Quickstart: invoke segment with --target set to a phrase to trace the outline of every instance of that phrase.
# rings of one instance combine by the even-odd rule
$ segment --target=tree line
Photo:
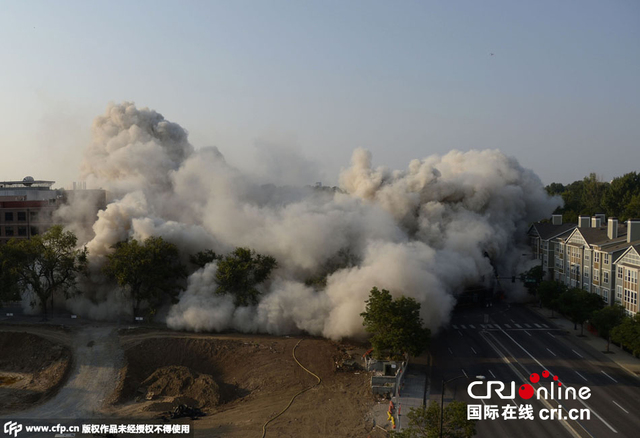
[[[607,353],[610,349],[610,343],[614,342],[629,350],[635,355],[640,354],[640,316],[630,317],[626,315],[625,308],[617,303],[611,306],[606,306],[602,298],[595,294],[576,288],[569,288],[562,283],[555,281],[545,281],[539,284],[537,291],[542,306],[549,308],[552,312],[559,311],[568,317],[574,324],[574,329],[580,323],[582,336],[584,323],[588,321],[598,332],[600,336],[607,340]]]
[[[216,280],[217,286],[214,293],[232,295],[237,306],[245,306],[257,303],[260,293],[258,285],[268,280],[272,271],[277,268],[277,261],[271,256],[258,254],[252,249],[239,247],[227,255],[219,255],[211,250],[203,251],[189,256],[190,267],[184,264],[176,246],[160,237],[150,237],[142,241],[131,239],[117,243],[107,257],[101,273],[131,299],[132,311],[134,318],[143,312],[148,316],[154,315],[162,304],[176,303],[179,294],[185,287],[188,273],[213,261],[217,262]],[[65,231],[61,225],[55,225],[42,234],[26,239],[11,239],[6,245],[0,246],[0,303],[28,298],[32,307],[39,307],[45,320],[56,299],[68,299],[83,292],[83,279],[91,275],[88,271],[88,252],[86,248],[77,248],[77,237],[70,231]]]
[[[577,223],[578,216],[592,216],[598,213],[603,213],[610,217],[617,217],[621,222],[633,218],[640,217],[640,174],[633,171],[622,176],[615,178],[610,182],[603,182],[593,173],[581,180],[565,185],[558,183],[550,183],[545,189],[549,195],[560,195],[564,202],[564,206],[557,209],[554,213],[563,215],[563,222]]]

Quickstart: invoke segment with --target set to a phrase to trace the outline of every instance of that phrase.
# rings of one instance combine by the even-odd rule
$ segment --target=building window
[[[606,284],[610,283],[609,282],[609,272],[607,271],[603,271],[603,282]]]
[[[38,220],[38,212],[36,211],[30,211],[30,221],[34,222]]]
[[[39,234],[38,229],[37,227],[31,227],[30,232],[31,236],[34,236]]]
[[[599,269],[594,269],[593,274],[593,280],[599,282],[600,279],[599,274]]]
[[[588,279],[589,277],[589,269],[591,269],[587,266],[585,266],[584,271],[584,275],[585,279]]]
[[[609,264],[609,255],[610,254],[606,253],[604,255],[604,264]]]
[[[584,257],[586,261],[589,261],[590,259],[589,252],[587,251],[585,251]]]
[[[617,267],[617,278],[621,280],[623,279],[623,268],[621,267]]]
[[[13,212],[5,212],[5,222],[10,222],[14,220],[14,217]]]
[[[17,212],[17,220],[20,221],[26,221],[26,212]]]
[[[631,282],[631,271],[632,270],[628,269],[626,271],[625,281],[629,283]]]
[[[599,253],[594,251],[594,263],[599,263],[600,259],[600,255]]]
[[[603,289],[602,292],[602,297],[605,303],[608,303],[609,301],[609,290],[605,289]]]
[[[622,286],[618,285],[616,288],[616,298],[618,301],[622,301]]]
[[[14,231],[13,227],[5,227],[5,236],[14,236]]]
[[[598,295],[600,295],[600,288],[598,287],[594,287],[594,293]]]
[[[636,305],[637,303],[637,292],[631,291],[627,289],[624,290],[625,302],[626,302],[632,305]]]
[[[19,226],[18,229],[18,236],[27,236],[27,227],[23,226]]]

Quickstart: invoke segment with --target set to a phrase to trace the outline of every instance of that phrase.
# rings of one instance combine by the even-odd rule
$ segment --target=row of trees
[[[548,308],[553,312],[558,311],[567,316],[574,324],[574,329],[577,329],[577,324],[581,324],[581,335],[583,335],[584,322],[589,321],[603,338],[607,339],[607,353],[609,350],[611,341],[620,342],[619,337],[629,341],[629,323],[636,321],[625,316],[625,308],[617,304],[610,306],[606,306],[602,298],[598,295],[576,288],[569,289],[566,285],[556,281],[543,281],[538,287],[537,291],[542,305]],[[640,320],[637,320],[637,331],[640,335]],[[638,337],[638,350],[640,353],[640,337]],[[624,324],[624,329],[618,328]]]
[[[62,226],[57,225],[50,228],[47,232],[29,239],[13,239],[0,248],[0,303],[19,299],[28,293],[32,306],[39,306],[45,318],[49,307],[53,306],[55,296],[67,298],[83,292],[79,286],[81,278],[87,275],[87,248],[77,248],[77,238],[72,232],[63,230]],[[176,301],[179,293],[184,289],[189,268],[182,261],[177,247],[159,237],[151,237],[141,242],[133,239],[117,243],[107,257],[103,272],[109,280],[115,282],[131,299],[134,318],[144,308],[150,314],[154,314],[163,303]],[[217,286],[215,293],[232,295],[236,304],[244,306],[257,303],[260,293],[258,285],[266,281],[277,266],[276,260],[272,257],[259,254],[249,248],[237,248],[228,255],[218,255],[211,250],[200,252],[189,257],[191,264],[197,268],[213,261],[217,262],[216,282]]]
[[[616,217],[622,221],[636,217],[640,217],[640,174],[632,172],[616,178],[610,182],[603,182],[593,173],[581,180],[565,185],[558,183],[552,183],[545,188],[550,195],[560,195],[564,201],[564,206],[556,210],[555,214],[563,214],[563,221],[576,223],[579,215],[592,216],[597,213],[604,213],[609,217]]]

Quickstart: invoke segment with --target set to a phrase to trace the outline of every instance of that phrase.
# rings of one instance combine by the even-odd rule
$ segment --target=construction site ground
[[[52,379],[50,387],[41,389],[39,397],[10,405],[1,395],[10,389],[0,382],[0,417],[53,419],[106,417],[141,419],[156,418],[182,403],[201,408],[207,415],[195,421],[195,437],[260,437],[265,423],[283,410],[294,395],[306,388],[317,385],[298,396],[288,410],[268,424],[266,437],[373,437],[386,435],[376,425],[375,414],[384,404],[371,395],[370,374],[362,370],[342,370],[337,366],[350,355],[357,358],[365,345],[341,344],[320,338],[237,334],[196,334],[156,328],[130,328],[98,323],[59,328],[38,324],[0,324],[0,339],[20,339],[26,353],[35,356],[29,344],[37,345],[41,356],[55,362],[58,380]],[[320,384],[293,359],[292,352],[298,342],[296,356],[301,365],[322,379]],[[16,368],[0,366],[0,376],[9,376]],[[13,348],[14,362],[20,361],[20,348]],[[47,369],[53,365],[42,362],[37,367]],[[60,370],[64,362],[68,368]]]

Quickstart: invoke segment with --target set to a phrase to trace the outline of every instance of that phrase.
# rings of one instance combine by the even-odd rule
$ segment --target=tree
[[[17,276],[11,268],[10,249],[5,245],[0,245],[0,308],[5,303],[9,301],[16,301],[20,299],[20,290],[18,287],[18,283]]]
[[[567,289],[566,285],[556,281],[543,281],[538,285],[537,292],[542,306],[549,308],[552,312],[551,316],[553,317],[553,313],[558,307],[558,299],[562,293],[564,293]]]
[[[79,274],[85,271],[87,262],[87,249],[76,249],[77,237],[70,231],[64,231],[62,226],[56,224],[43,234],[34,236],[29,239],[11,239],[4,251],[8,267],[19,288],[22,293],[32,293],[31,305],[34,307],[39,304],[45,320],[47,319],[47,303],[50,299],[52,307],[54,294],[62,292],[67,299],[76,291],[76,281]]]
[[[428,348],[431,330],[423,327],[423,322],[420,316],[420,304],[413,299],[402,296],[394,300],[388,290],[378,290],[375,286],[370,292],[369,298],[366,302],[366,310],[361,314],[366,331],[372,334],[370,341],[377,357],[381,357],[383,353],[407,353],[417,357]]]
[[[239,247],[230,254],[219,260],[216,275],[216,281],[218,285],[215,293],[222,294],[230,294],[234,296],[234,301],[236,306],[247,306],[251,304],[257,304],[260,293],[256,286],[268,279],[273,269],[277,268],[277,262],[275,258],[255,253],[255,251],[245,248]]]
[[[214,251],[210,250],[202,251],[197,253],[190,256],[189,261],[200,268],[204,268],[204,266],[220,258]]]
[[[605,307],[595,312],[590,319],[591,322],[598,331],[598,332],[603,338],[607,339],[607,352],[610,352],[611,332],[614,328],[622,323],[625,317],[625,308],[618,304],[613,304],[615,305]]]
[[[625,317],[620,325],[617,326],[611,330],[611,339],[615,342],[628,349],[636,356],[640,353],[640,314],[636,314],[633,318],[629,317]]]
[[[166,296],[175,304],[179,291],[183,289],[181,282],[186,276],[186,270],[180,261],[177,247],[159,237],[150,237],[140,243],[135,239],[117,243],[114,247],[114,252],[107,256],[107,262],[103,269],[106,275],[115,280],[120,287],[128,293],[132,301],[133,318],[137,316],[141,305],[145,303],[153,315]]]
[[[529,294],[536,295],[537,293],[538,286],[541,282],[544,275],[542,265],[537,265],[525,272],[520,275],[521,280],[532,279],[536,282],[526,282],[525,286],[529,293]]]
[[[581,336],[583,336],[583,330],[584,322],[590,318],[592,314],[604,306],[604,301],[600,296],[577,288],[572,288],[562,293],[558,299],[559,306],[561,311],[568,316],[570,320],[574,323],[574,330],[577,330],[577,324],[581,325]]]
[[[393,437],[406,438],[440,438],[440,414],[441,408],[439,403],[432,402],[427,405],[423,405],[417,408],[412,408],[407,415],[409,422],[409,426],[402,431],[394,434]],[[467,404],[460,401],[453,401],[444,407],[442,436],[448,438],[470,438],[476,434],[476,420],[467,420]]]

